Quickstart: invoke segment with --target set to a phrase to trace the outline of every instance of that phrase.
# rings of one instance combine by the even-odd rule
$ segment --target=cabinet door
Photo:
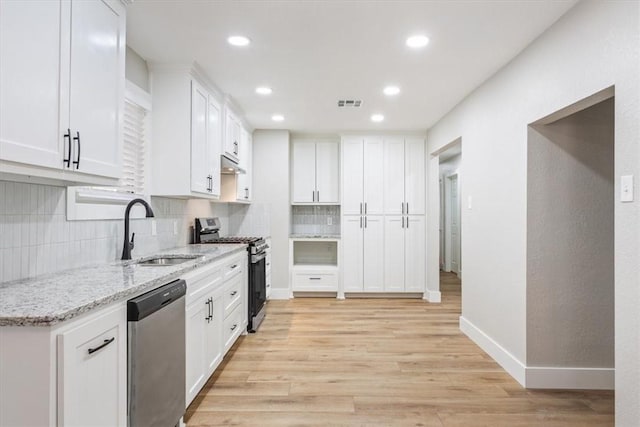
[[[226,118],[225,131],[225,154],[229,157],[237,161],[239,160],[240,140],[240,124],[234,114],[227,110]]]
[[[426,223],[425,216],[419,215],[406,217],[405,240],[405,291],[410,292],[425,292],[426,276],[425,266],[426,264]]]
[[[404,180],[405,176],[404,169],[405,157],[404,138],[386,138],[384,142],[384,214],[399,215],[405,214],[403,204],[405,200],[405,189]]]
[[[58,417],[59,425],[70,426],[107,426],[126,425],[127,379],[127,347],[126,308],[123,304],[116,309],[110,310],[103,315],[66,332],[58,335],[59,370],[58,375]]]
[[[250,199],[251,164],[251,153],[252,145],[249,133],[243,128],[241,129],[240,146],[240,166],[247,172],[236,176],[236,198],[240,201],[249,201]]]
[[[384,288],[385,292],[403,292],[405,288],[405,230],[404,226],[405,222],[405,217],[398,215],[385,217],[385,222],[384,233],[385,237],[384,242]]]
[[[363,281],[363,217],[359,216],[343,216],[342,219],[342,270],[342,278],[343,288],[345,292],[363,292]]]
[[[185,338],[186,352],[186,404],[188,405],[193,400],[208,378],[206,370],[205,356],[206,352],[208,327],[207,326],[207,319],[210,313],[210,307],[209,296],[197,300],[186,308],[186,334]]]
[[[192,80],[191,115],[191,191],[196,192],[210,194],[208,190],[210,172],[208,158],[207,127],[208,115],[207,117],[208,97],[207,92],[196,82]]]
[[[221,184],[221,171],[220,158],[222,147],[222,121],[221,108],[217,101],[209,94],[207,113],[208,117],[207,130],[207,143],[208,153],[206,157],[208,160],[207,168],[212,177],[211,194],[215,196],[220,196]]]
[[[426,208],[426,197],[425,170],[426,166],[425,151],[425,143],[423,138],[407,138],[405,141],[405,178],[405,197],[407,212],[404,214],[417,215],[424,215]]]
[[[362,214],[364,198],[363,179],[363,142],[362,138],[344,138],[341,143],[342,147],[342,193],[341,195],[342,199],[341,208],[344,215],[358,215]]]
[[[292,175],[292,203],[311,203],[315,202],[316,178],[316,144],[308,142],[299,142],[297,141],[292,143],[292,166],[293,170]]]
[[[221,314],[222,310],[221,301],[220,297],[212,300],[212,309],[211,307],[212,318],[204,323],[205,327],[205,347],[204,358],[206,371],[205,380],[211,375],[220,363],[222,359],[222,352],[223,348],[222,343],[222,325],[223,319]],[[213,295],[208,296],[213,298]]]
[[[60,105],[59,90],[61,83],[61,43],[69,43],[68,27],[61,31],[61,16],[68,13],[69,4],[58,1],[40,0],[42,1],[0,1],[0,159],[23,163],[60,169],[63,165],[62,149],[63,135],[67,129],[60,130]]]
[[[365,292],[378,292],[384,290],[384,216],[368,216],[364,218],[365,225],[364,232],[364,249],[363,253],[364,261],[363,278]]]
[[[80,162],[72,165],[73,170],[96,175],[119,178],[121,173],[122,126],[125,74],[125,7],[118,1],[101,1],[73,1],[71,7],[71,45],[69,91],[69,125],[72,135],[79,138],[73,141],[73,160]]]
[[[364,173],[363,173],[365,213],[371,215],[375,215],[382,214],[384,209],[383,204],[384,181],[383,177],[384,163],[384,152],[383,139],[379,137],[369,137],[364,140]]]
[[[339,204],[339,148],[337,142],[320,142],[316,144],[316,162],[315,166],[316,180],[316,202],[331,204]]]

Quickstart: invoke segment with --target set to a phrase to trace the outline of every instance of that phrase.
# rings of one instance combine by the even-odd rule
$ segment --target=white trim
[[[615,390],[615,368],[585,368],[563,367],[526,367],[526,387],[533,389],[574,389],[597,390]]]
[[[526,379],[526,366],[494,340],[465,318],[460,315],[460,330],[479,346],[483,350],[490,356],[524,387]]]
[[[272,286],[271,290],[270,299],[273,300],[287,300],[291,298],[291,291],[287,288],[273,288]]]
[[[431,303],[440,303],[441,301],[441,292],[439,291],[435,291],[427,290],[424,294],[423,299]]]
[[[153,111],[152,110],[152,98],[150,93],[128,80],[126,80],[125,85],[125,98],[131,102],[136,104],[149,112]]]

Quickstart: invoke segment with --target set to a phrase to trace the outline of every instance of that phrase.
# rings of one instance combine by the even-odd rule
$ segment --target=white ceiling
[[[283,128],[302,133],[326,133],[367,130],[425,131],[475,88],[504,65],[575,4],[577,0],[463,1],[272,1],[210,1],[136,0],[128,9],[128,44],[146,60],[152,62],[198,62],[222,91],[230,95],[244,112],[247,120],[254,128],[270,129]],[[406,37],[415,33],[425,33],[431,40],[426,48],[415,52],[404,45]],[[252,41],[251,46],[239,48],[228,45],[225,38],[233,34],[247,35]],[[337,99],[361,99],[364,104],[358,109],[338,109]],[[383,86],[393,83],[401,87],[401,93],[393,99],[382,95]],[[273,87],[273,94],[267,97],[255,94],[255,88],[260,85]],[[369,119],[372,113],[385,114],[384,123],[372,123]],[[280,124],[270,121],[273,113],[282,113],[286,120]]]

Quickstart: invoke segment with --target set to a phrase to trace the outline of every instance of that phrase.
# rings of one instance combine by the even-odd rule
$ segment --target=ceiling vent
[[[338,107],[360,107],[363,101],[359,100],[338,100]]]

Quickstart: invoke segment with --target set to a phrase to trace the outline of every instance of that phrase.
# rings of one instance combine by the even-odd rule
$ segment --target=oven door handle
[[[252,255],[251,259],[251,263],[256,263],[266,258],[266,253],[263,252],[263,253]]]

